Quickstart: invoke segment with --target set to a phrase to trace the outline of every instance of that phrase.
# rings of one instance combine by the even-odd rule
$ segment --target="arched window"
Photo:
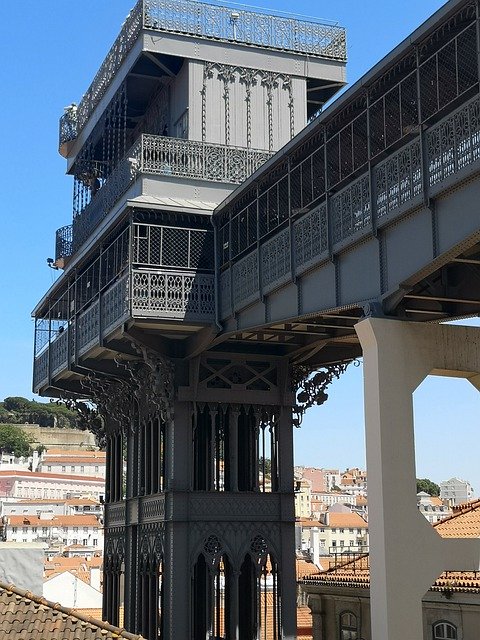
[[[351,611],[345,611],[340,614],[340,640],[357,640],[359,637],[358,633],[357,618]]]
[[[456,627],[452,624],[448,622],[444,621],[440,621],[433,625],[433,640],[457,640],[457,631]]]

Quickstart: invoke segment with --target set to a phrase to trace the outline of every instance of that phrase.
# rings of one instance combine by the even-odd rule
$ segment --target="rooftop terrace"
[[[76,110],[68,110],[60,120],[60,142],[66,142],[75,139],[83,128],[97,105],[106,92],[116,73],[133,47],[142,29],[181,34],[198,38],[237,43],[271,49],[288,51],[340,61],[346,61],[346,36],[344,28],[311,19],[301,19],[288,15],[281,16],[240,7],[239,5],[227,6],[209,4],[192,0],[139,0],[126,19],[120,32]]]

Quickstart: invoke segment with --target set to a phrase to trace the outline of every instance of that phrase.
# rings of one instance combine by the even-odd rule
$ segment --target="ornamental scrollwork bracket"
[[[346,370],[348,366],[352,361],[347,361],[323,366],[320,370],[314,369],[310,366],[300,365],[292,366],[291,373],[292,386],[296,393],[296,402],[293,408],[293,426],[300,427],[305,413],[310,407],[324,404],[328,398],[327,389],[334,380],[339,378]],[[354,364],[358,366],[359,362],[355,359]]]

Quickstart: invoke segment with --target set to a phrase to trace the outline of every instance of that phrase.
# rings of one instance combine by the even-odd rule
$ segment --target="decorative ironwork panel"
[[[180,319],[188,318],[192,320],[211,321],[214,315],[215,307],[214,276],[176,272],[169,272],[138,270],[132,270],[132,315],[142,317],[162,317]]]
[[[137,39],[142,27],[143,17],[143,0],[138,0],[136,5],[127,17],[119,34],[82,99],[77,110],[77,135],[83,128],[96,107],[106,92],[113,78],[132,48]]]
[[[138,265],[172,267],[200,270],[214,270],[213,233],[210,231],[139,223],[134,225],[133,236],[133,262]]]
[[[78,352],[80,355],[96,343],[98,342],[99,336],[99,304],[97,300],[84,312],[79,316],[77,325],[78,329],[78,343],[77,341]]]
[[[318,207],[301,218],[293,224],[295,265],[298,271],[302,271],[318,259],[322,253],[326,252],[328,248],[328,230],[326,204],[323,204]]]
[[[429,184],[432,186],[443,181],[444,179],[476,161],[480,158],[480,99],[476,97],[446,118],[427,132],[427,149],[429,173]]]
[[[108,290],[104,292],[101,299],[102,309],[102,331],[105,332],[112,329],[123,321],[129,315],[128,280],[128,274],[126,274],[111,286]]]
[[[109,212],[120,197],[126,191],[136,175],[136,170],[139,164],[140,150],[140,141],[137,141],[128,152],[126,157],[121,161],[111,173],[108,178],[85,208],[77,215],[73,218],[73,251],[77,251],[93,231]]]
[[[68,364],[68,347],[69,333],[67,328],[54,339],[50,346],[51,360],[50,364],[53,377],[62,370],[67,368]]]
[[[144,497],[140,498],[139,509],[139,520],[142,522],[159,520],[164,518],[165,514],[165,500],[164,496],[154,496],[152,497]]]
[[[473,86],[478,82],[478,74],[475,14],[472,6],[472,23],[457,35],[444,44],[439,50],[422,62],[419,71],[422,121],[427,120]]]
[[[257,519],[262,520],[279,517],[281,509],[280,495],[272,493],[260,493],[246,496],[239,494],[229,494],[231,493],[217,494],[213,493],[208,495],[198,495],[192,494],[190,498],[190,507],[189,511],[193,518],[217,520],[223,519],[236,520],[242,520]]]
[[[230,269],[228,269],[220,274],[220,301],[219,299],[221,317],[224,318],[228,316],[231,312],[231,288],[230,275],[231,277]]]
[[[158,174],[204,180],[238,184],[242,182],[265,162],[273,154],[268,151],[247,149],[203,142],[143,134],[141,140],[142,153],[141,160],[138,166],[138,171],[149,174]]]
[[[59,123],[59,147],[68,142],[75,140],[78,134],[77,108],[76,105],[71,105],[65,109],[65,113],[61,117]]]
[[[240,42],[271,48],[303,52],[313,55],[346,61],[346,38],[344,29],[337,26],[259,13],[236,8],[234,13],[231,8],[188,0],[145,0],[145,26],[154,29],[192,34],[201,37]]]
[[[72,246],[73,236],[72,225],[67,225],[60,228],[56,231],[55,254],[55,261],[56,261],[62,258],[66,258],[72,255]]]
[[[34,361],[33,384],[34,389],[39,389],[44,383],[48,382],[49,368],[49,348],[48,348],[36,357]]]
[[[237,262],[233,266],[233,280],[234,284],[233,299],[235,306],[246,303],[258,295],[258,252],[254,251]]]
[[[333,242],[339,242],[349,237],[355,233],[363,229],[370,224],[371,217],[370,206],[370,193],[368,176],[363,176],[332,197],[330,204],[331,217],[333,232]]]
[[[109,527],[121,525],[125,525],[126,513],[126,505],[125,501],[120,503],[105,504],[105,516],[106,526]]]
[[[280,232],[270,240],[265,243],[261,248],[262,282],[262,289],[271,289],[282,282],[291,272],[291,260],[290,233],[288,228]]]
[[[416,140],[374,168],[376,213],[379,218],[389,213],[423,192],[421,157],[420,141]]]

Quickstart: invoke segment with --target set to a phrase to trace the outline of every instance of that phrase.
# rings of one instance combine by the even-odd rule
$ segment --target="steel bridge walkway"
[[[368,73],[221,204],[213,215],[217,239],[218,318],[225,329],[219,341],[227,338],[247,347],[251,343],[268,351],[274,343],[294,360],[319,364],[348,358],[360,353],[353,326],[363,315],[387,316],[416,321],[439,321],[480,312],[480,181],[480,123],[478,10],[473,2],[451,1]]]

